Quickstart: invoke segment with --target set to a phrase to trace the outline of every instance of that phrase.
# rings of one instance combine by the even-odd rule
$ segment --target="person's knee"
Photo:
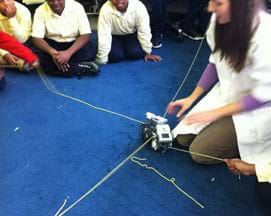
[[[128,59],[135,60],[143,58],[145,54],[143,50],[139,49],[134,49],[130,50],[127,50],[126,53],[126,58]]]
[[[200,145],[196,144],[194,144],[193,141],[189,148],[190,153],[192,160],[196,162],[196,163],[203,164],[217,164],[222,162],[213,158],[211,158],[212,156],[210,152],[204,150],[204,147]],[[208,157],[209,156],[211,157]]]
[[[182,146],[187,147],[189,147],[196,135],[192,134],[180,134],[182,135],[178,135],[176,138],[177,143]]]
[[[110,53],[109,58],[109,62],[116,63],[121,61],[124,60],[124,55],[120,53],[115,52],[111,52],[113,53]]]

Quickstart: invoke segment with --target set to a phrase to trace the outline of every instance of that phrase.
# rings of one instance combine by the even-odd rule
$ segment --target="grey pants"
[[[237,138],[233,122],[232,117],[226,117],[212,123],[202,130],[198,135],[190,134],[179,135],[175,138],[179,144],[186,147],[189,147],[189,151],[198,153],[206,155],[223,159],[230,158],[234,158],[239,157],[239,152],[237,144]],[[207,164],[216,164],[221,162],[221,161],[200,156],[191,154],[192,159],[198,163]]]

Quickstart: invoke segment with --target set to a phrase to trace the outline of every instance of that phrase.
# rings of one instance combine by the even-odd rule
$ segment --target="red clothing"
[[[3,32],[0,32],[0,48],[5,50],[18,57],[24,60],[30,64],[31,64],[38,59],[36,55],[28,48],[26,47],[11,36],[10,35]]]

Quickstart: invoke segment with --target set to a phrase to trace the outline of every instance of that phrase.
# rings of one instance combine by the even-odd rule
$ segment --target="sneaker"
[[[176,21],[178,22],[171,23],[169,24],[170,30],[174,32],[175,33],[177,38],[181,38],[182,40],[183,34],[182,22],[180,21]]]
[[[162,47],[161,37],[154,37],[153,36],[152,41],[153,46],[152,47],[157,49],[158,48]]]
[[[100,71],[98,65],[96,63],[92,62],[80,62],[78,65],[78,66],[80,69],[80,70],[77,74],[78,77],[81,77],[83,75],[94,75],[94,76],[99,74]]]
[[[188,38],[192,40],[198,41],[199,40],[203,40],[204,38],[204,36],[198,32],[196,28],[192,25],[188,26],[187,26],[183,28],[183,35]]]

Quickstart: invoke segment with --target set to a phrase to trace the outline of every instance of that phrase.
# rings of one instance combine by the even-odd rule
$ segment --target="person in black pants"
[[[90,42],[90,37],[91,31],[86,13],[83,7],[79,2],[62,0],[48,0],[37,8],[35,12],[32,30],[32,37],[33,43],[36,49],[35,51],[40,58],[42,69],[43,67],[45,73],[65,77],[71,77],[76,76],[81,77],[81,75],[97,75],[99,72],[98,66],[94,62],[96,55],[96,49],[93,43]]]
[[[153,48],[160,48],[162,45],[162,40],[164,27],[165,23],[166,5],[166,0],[150,0],[151,7],[150,18],[151,27],[152,35],[152,40]]]
[[[210,16],[211,15],[207,12],[208,0],[189,0],[188,6],[187,13],[181,23],[181,28],[183,31],[183,35],[193,40],[199,40],[203,39],[203,36],[207,28],[209,22]]]

